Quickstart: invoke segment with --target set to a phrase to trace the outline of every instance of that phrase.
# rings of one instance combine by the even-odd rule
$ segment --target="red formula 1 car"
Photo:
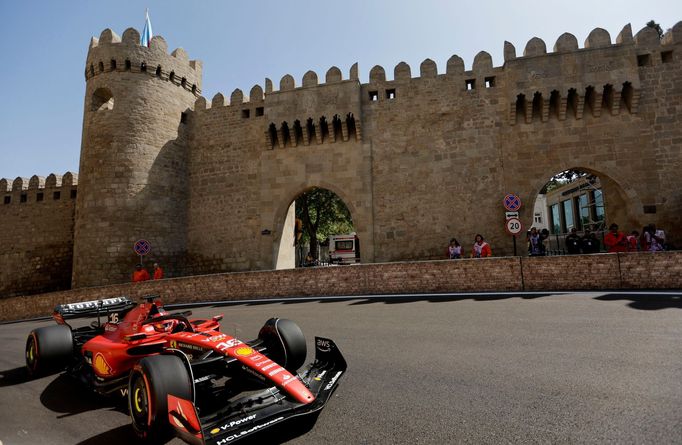
[[[307,357],[306,341],[300,329],[293,321],[275,318],[268,320],[254,340],[244,342],[219,331],[222,314],[208,319],[188,319],[192,312],[168,313],[156,297],[147,297],[145,303],[137,304],[124,297],[105,300],[58,305],[53,316],[59,325],[36,329],[29,334],[26,345],[26,364],[31,375],[63,370],[79,378],[96,392],[105,395],[126,395],[133,428],[140,437],[155,442],[164,441],[176,434],[189,443],[219,445],[230,443],[294,417],[315,413],[323,408],[348,365],[332,339],[316,337],[315,361],[298,372]],[[72,328],[65,319],[80,316],[97,316],[97,321],[86,327]],[[109,319],[100,324],[102,314]]]

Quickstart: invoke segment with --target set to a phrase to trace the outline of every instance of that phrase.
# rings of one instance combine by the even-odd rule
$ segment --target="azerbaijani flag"
[[[148,10],[147,8],[145,15],[145,23],[141,38],[140,44],[148,47],[153,36],[152,27],[149,17]]]

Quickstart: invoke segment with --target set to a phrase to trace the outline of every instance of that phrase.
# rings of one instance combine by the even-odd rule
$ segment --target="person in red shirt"
[[[164,271],[163,270],[159,265],[158,263],[154,263],[154,269],[153,276],[153,280],[158,280],[163,279],[164,275]]]
[[[618,225],[614,223],[609,226],[609,232],[605,235],[604,239],[604,243],[608,253],[626,252],[628,248],[627,238],[624,233],[618,230]]]
[[[471,256],[475,258],[491,257],[492,255],[491,249],[489,244],[485,241],[481,234],[476,234]]]
[[[150,275],[148,271],[142,267],[142,264],[137,264],[134,273],[133,271],[132,280],[134,282],[139,282],[146,281],[150,279]]]

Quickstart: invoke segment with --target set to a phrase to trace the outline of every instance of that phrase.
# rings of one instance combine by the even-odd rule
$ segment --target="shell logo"
[[[235,354],[241,356],[248,356],[252,354],[253,354],[254,350],[252,348],[248,347],[241,347],[235,350]]]
[[[93,361],[93,367],[96,373],[100,375],[105,376],[111,375],[112,369],[105,359],[101,353],[97,353]]]

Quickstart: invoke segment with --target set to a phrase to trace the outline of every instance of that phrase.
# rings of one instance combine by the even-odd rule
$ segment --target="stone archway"
[[[601,171],[580,166],[574,166],[562,170],[558,170],[543,179],[538,178],[532,185],[533,189],[529,194],[533,203],[530,209],[534,209],[538,199],[540,199],[540,192],[554,175],[568,170],[584,172],[597,178],[598,188],[601,197],[604,215],[602,229],[615,221],[623,231],[641,230],[641,218],[639,214],[642,208],[641,202],[635,191],[621,178],[617,179]],[[586,198],[592,207],[595,191],[590,187],[584,187],[579,181],[575,181],[576,186],[572,188],[570,183],[562,187],[562,197],[554,200],[564,203],[574,200],[574,205],[568,204],[573,212],[571,225],[581,231],[585,229],[581,211],[586,209],[579,207],[579,202],[584,196],[588,196],[592,193],[591,198]],[[548,219],[541,224],[548,228],[552,235],[556,235],[553,225],[556,225],[555,217],[551,209],[553,202],[547,202],[543,217]],[[535,212],[527,212],[525,222],[528,228],[538,225]],[[564,209],[560,209],[561,215],[560,234],[565,234],[570,228],[565,220]],[[593,210],[587,209],[586,213],[588,217]],[[557,249],[560,245],[557,236]],[[588,227],[593,231],[595,227]]]
[[[279,204],[275,212],[272,226],[275,230],[272,246],[273,269],[281,269],[294,268],[296,264],[295,259],[297,254],[294,250],[295,232],[295,202],[298,197],[314,188],[319,188],[329,190],[341,199],[348,209],[352,217],[355,230],[361,240],[364,236],[369,242],[368,228],[356,206],[350,198],[341,190],[332,184],[321,181],[317,184],[300,185],[296,187],[292,187],[290,191],[286,193],[287,199]]]

